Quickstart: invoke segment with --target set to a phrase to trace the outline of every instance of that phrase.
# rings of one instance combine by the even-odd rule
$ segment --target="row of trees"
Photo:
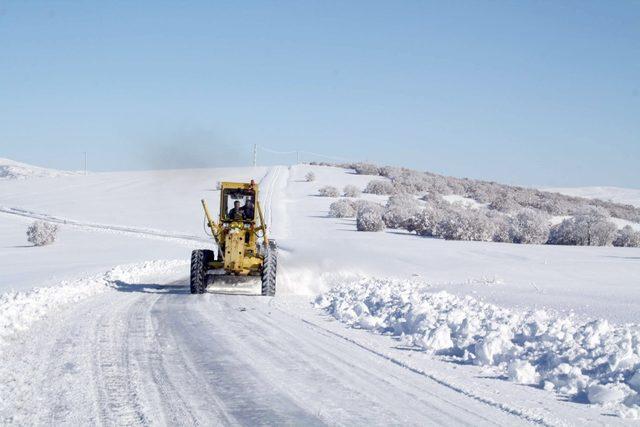
[[[449,240],[466,240],[537,244],[582,245],[589,246],[640,246],[640,233],[627,226],[620,230],[611,222],[609,213],[601,207],[588,206],[558,224],[552,226],[549,215],[536,209],[524,208],[513,214],[508,215],[497,211],[484,209],[470,209],[456,203],[451,204],[440,198],[420,200],[405,194],[391,196],[385,206],[365,200],[340,199],[330,205],[329,215],[335,217],[355,217],[357,229],[361,231],[379,231],[385,228],[405,229],[423,236],[437,237]]]
[[[364,201],[340,200],[331,204],[330,215],[337,217],[356,217],[358,230],[365,231],[378,231],[386,227],[404,229],[422,235],[454,240],[471,240],[522,243],[571,245],[640,247],[640,233],[628,225],[619,231],[611,220],[612,216],[640,223],[640,208],[606,201],[567,196],[560,194],[478,180],[462,179],[395,167],[379,167],[373,164],[357,163],[337,166],[354,169],[358,174],[377,175],[383,178],[371,180],[364,189],[365,193],[391,196],[386,206]],[[465,196],[485,205],[488,209],[469,209],[461,205],[448,203],[442,196],[451,194]],[[340,192],[337,188],[328,186],[320,189],[320,194],[336,198]],[[360,190],[354,187],[353,192],[344,188],[343,193],[345,197],[358,197]],[[556,225],[551,224],[552,216],[568,216]]]
[[[550,215],[572,215],[588,207],[597,207],[606,210],[610,216],[640,223],[640,209],[633,206],[595,199],[588,199],[570,196],[528,188],[506,185],[493,182],[463,178],[457,178],[403,168],[393,167],[380,167],[372,164],[362,163],[337,165],[343,167],[353,169],[359,174],[368,175],[377,175],[388,179],[372,180],[363,191],[375,194],[407,194],[421,196],[427,194],[449,195],[454,194],[470,198],[487,205],[489,209],[495,210],[503,213],[513,213],[525,208],[537,209]]]

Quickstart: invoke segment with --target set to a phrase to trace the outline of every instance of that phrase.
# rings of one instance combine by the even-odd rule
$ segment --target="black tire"
[[[262,284],[261,289],[262,296],[275,296],[276,290],[277,264],[277,246],[275,241],[271,240],[268,247],[264,250],[264,259],[261,274],[261,280]]]
[[[191,257],[190,291],[193,294],[201,294],[205,292],[207,285],[206,276],[206,272],[208,268],[208,264],[214,257],[213,251],[209,250],[193,250]]]

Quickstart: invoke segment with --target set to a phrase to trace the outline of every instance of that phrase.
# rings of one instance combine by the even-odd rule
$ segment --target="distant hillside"
[[[549,188],[544,190],[548,191],[555,192],[571,196],[610,201],[617,203],[632,205],[636,207],[640,207],[640,189],[623,188],[617,187],[596,186],[592,187],[580,187],[558,188]]]
[[[64,171],[52,169],[44,168],[19,162],[4,158],[0,158],[0,180],[10,180],[19,179],[53,177],[75,175],[77,172]]]
[[[361,190],[366,193],[389,197],[385,206],[375,203],[357,202],[346,198],[331,205],[329,215],[336,217],[356,217],[357,228],[361,231],[380,231],[386,228],[404,229],[422,236],[441,238],[449,240],[472,240],[517,243],[601,246],[627,246],[640,247],[640,207],[597,198],[578,197],[559,193],[465,178],[458,178],[403,168],[360,163],[338,165],[361,175],[371,175],[373,179]],[[336,198],[339,192],[331,186],[334,191]],[[594,196],[602,197],[602,192]]]

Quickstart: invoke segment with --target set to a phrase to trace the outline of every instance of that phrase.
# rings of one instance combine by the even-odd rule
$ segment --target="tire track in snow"
[[[375,424],[391,419],[404,424],[412,424],[411,420],[424,419],[425,412],[429,412],[429,421],[438,424],[475,425],[467,419],[481,420],[486,425],[494,424],[489,419],[483,418],[464,408],[458,407],[460,413],[453,413],[439,407],[443,400],[431,394],[418,392],[409,384],[402,384],[385,369],[382,374],[373,370],[367,365],[361,366],[343,352],[344,348],[329,346],[313,332],[302,334],[293,331],[271,316],[270,309],[264,310],[262,306],[240,321],[228,315],[224,318],[232,319],[229,328],[239,331],[246,329],[253,331],[239,340],[237,353],[252,360],[254,364],[265,368],[261,374],[267,376],[280,392],[288,393],[302,404],[314,404],[313,412],[320,415],[327,424]],[[317,390],[325,398],[317,403],[295,387],[295,383],[313,384],[318,378],[322,378],[322,382],[329,385],[330,390]],[[395,413],[390,412],[391,408],[384,403],[389,397],[387,393],[390,388],[406,397],[412,405],[394,409]],[[281,378],[270,373],[283,370],[279,360],[287,360],[287,371],[293,373],[286,385],[281,384]],[[224,300],[215,312],[224,313],[233,310],[232,302]],[[337,420],[333,414],[343,412],[341,405],[351,407],[349,414],[342,414]],[[292,353],[288,343],[296,343],[296,352]],[[274,335],[283,338],[274,340]],[[215,323],[213,315],[210,323]],[[361,405],[357,410],[353,405]],[[295,325],[294,330],[301,327]]]
[[[92,349],[92,369],[94,379],[93,383],[98,397],[100,419],[103,424],[114,425],[142,425],[150,423],[148,417],[143,409],[138,384],[135,380],[135,366],[132,360],[133,355],[130,349],[131,335],[140,333],[131,323],[128,313],[130,304],[122,304],[100,314],[94,324],[94,341],[97,345]]]
[[[151,316],[152,309],[160,296],[149,296],[150,302],[134,304],[128,317],[129,328],[134,330],[130,334],[130,346],[133,355],[141,372],[148,372],[149,379],[141,382],[148,401],[153,400],[156,408],[160,408],[164,425],[178,425],[182,424],[199,425],[195,414],[185,398],[185,394],[180,392],[170,377],[167,365],[174,369],[184,372],[189,371],[183,361],[174,359],[168,364],[166,359],[172,355],[164,350],[170,348],[168,344],[159,342],[163,334],[154,328]]]

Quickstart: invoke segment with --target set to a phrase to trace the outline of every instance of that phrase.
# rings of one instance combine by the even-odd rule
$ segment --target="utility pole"
[[[300,162],[300,152],[298,151],[296,151],[296,164],[299,164]]]
[[[87,173],[87,153],[88,152],[84,151],[84,174],[86,177]]]
[[[257,144],[254,144],[253,147],[253,166],[256,167],[257,165]]]

